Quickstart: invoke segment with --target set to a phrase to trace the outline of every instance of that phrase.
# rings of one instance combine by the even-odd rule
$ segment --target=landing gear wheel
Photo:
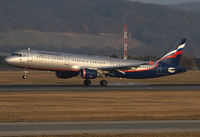
[[[107,86],[108,82],[105,80],[101,80],[100,82],[100,86],[105,86],[103,87]]]
[[[22,77],[23,79],[27,79],[27,75],[23,75]]]
[[[28,70],[27,72],[26,68],[22,77],[23,79],[27,79]]]
[[[91,84],[91,80],[84,80],[84,85],[86,86],[90,86]]]

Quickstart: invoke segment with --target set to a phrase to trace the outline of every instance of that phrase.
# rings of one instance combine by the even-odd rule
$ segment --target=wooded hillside
[[[39,40],[37,39],[28,39],[22,35],[21,36],[22,41],[16,40],[16,36],[9,33],[17,34],[20,31],[32,32],[25,34],[31,37],[33,31],[51,33],[51,32],[62,33],[88,34],[93,35],[98,35],[101,33],[123,35],[123,23],[127,22],[129,31],[139,43],[139,46],[135,47],[133,51],[129,50],[132,54],[136,53],[140,54],[157,55],[162,54],[177,37],[186,37],[188,41],[186,49],[187,54],[199,57],[200,45],[200,17],[199,19],[200,14],[174,10],[164,6],[134,2],[119,0],[11,0],[0,0],[0,31],[3,36],[0,36],[0,48],[1,52],[9,52],[23,45],[33,48],[38,45],[34,45],[30,42]],[[49,38],[37,43],[50,43]],[[39,46],[44,48],[43,49],[52,48],[45,44]],[[110,40],[111,47],[115,47],[112,40]],[[88,47],[94,46],[88,40]],[[103,52],[98,50],[93,53],[96,54]],[[63,48],[58,50],[67,51],[68,49]],[[53,46],[60,44],[55,42]],[[80,43],[79,47],[83,47],[82,43]],[[24,41],[29,41],[29,43],[24,43]],[[10,46],[10,42],[15,44]],[[64,47],[67,43],[63,43]],[[101,46],[105,46],[101,42]],[[74,45],[70,45],[72,49]],[[8,46],[10,48],[4,48]],[[8,33],[11,34],[7,36]]]

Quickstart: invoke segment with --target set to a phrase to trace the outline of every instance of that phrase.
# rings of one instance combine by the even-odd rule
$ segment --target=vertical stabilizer
[[[184,38],[180,38],[174,43],[176,44],[173,44],[169,51],[159,60],[157,61],[159,62],[163,62],[173,65],[177,66],[179,64],[183,51],[184,48],[186,43],[186,39]]]

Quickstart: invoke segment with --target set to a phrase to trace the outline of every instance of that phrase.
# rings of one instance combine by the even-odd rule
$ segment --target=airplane
[[[108,82],[103,77],[113,77],[135,79],[139,79],[152,78],[172,75],[184,72],[186,72],[186,68],[179,65],[182,53],[186,43],[186,38],[179,38],[172,46],[170,49],[163,57],[156,61],[152,62],[128,59],[126,60],[119,58],[100,57],[96,56],[83,55],[67,53],[53,52],[37,50],[20,50],[13,53],[9,56],[4,59],[10,65],[21,68],[25,68],[25,72],[22,77],[25,79],[27,78],[27,70],[30,69],[39,70],[54,71],[57,77],[62,79],[66,79],[74,77],[80,75],[81,78],[84,79],[84,86],[91,86],[91,80],[101,76],[100,86],[107,86]]]

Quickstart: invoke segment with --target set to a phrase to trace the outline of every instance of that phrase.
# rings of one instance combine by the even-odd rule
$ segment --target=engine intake
[[[93,79],[97,78],[97,71],[96,70],[88,69],[82,69],[80,73],[81,74],[81,78],[86,79]]]

